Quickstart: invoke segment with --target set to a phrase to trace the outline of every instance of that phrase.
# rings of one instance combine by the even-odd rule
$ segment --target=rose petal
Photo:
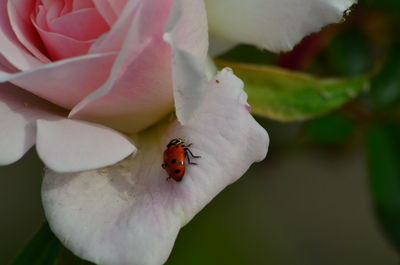
[[[90,9],[82,9],[65,15],[48,22],[49,30],[50,32],[62,34],[63,35],[74,39],[83,41],[92,40],[97,38],[101,35],[109,30],[109,26],[105,22],[96,9],[92,8]],[[62,46],[58,48],[62,49]]]
[[[36,1],[36,4],[39,9],[42,9],[46,12],[43,12],[47,15],[45,16],[46,22],[50,21],[62,15],[63,11],[68,13],[72,11],[72,5],[71,1],[67,0],[68,1],[60,0],[53,0],[49,1],[45,0],[47,1]],[[43,7],[39,4],[44,3]]]
[[[9,62],[7,58],[0,53],[0,72],[2,71],[8,73],[15,73],[20,71],[13,65]]]
[[[93,0],[94,3],[99,12],[110,26],[114,24],[118,17],[122,12],[128,0]]]
[[[44,63],[49,63],[51,62],[43,52],[45,50],[40,38],[30,20],[32,10],[34,9],[35,2],[28,0],[14,0],[8,2],[7,8],[11,26],[18,39],[24,46],[28,50],[38,59]]]
[[[92,0],[72,0],[72,10],[74,11],[87,8],[93,8],[94,6]]]
[[[10,84],[0,84],[0,165],[6,165],[14,162],[20,159],[35,143],[36,131],[36,119],[54,119],[61,116],[62,112],[43,100],[36,97]]]
[[[43,26],[43,18],[41,17],[42,13],[38,13],[38,21],[35,21],[34,16],[31,17],[31,21],[34,26],[42,39],[48,53],[52,60],[56,61],[68,58],[77,57],[86,54],[91,46],[94,42],[94,39],[88,40],[81,40],[75,39],[65,35],[59,33],[46,30],[50,25],[50,23],[46,24],[46,28],[39,26],[42,24]]]
[[[138,23],[138,19],[137,12],[139,12],[142,1],[132,0],[127,3],[122,13],[118,18],[118,19],[112,26],[111,30],[100,38],[94,43],[88,53],[98,53],[114,51],[120,51],[123,45],[126,41],[127,35],[131,28],[131,34],[135,34],[132,29]],[[144,30],[148,27],[144,27],[143,30]],[[137,39],[136,42],[140,42]],[[132,39],[132,35],[130,38]]]
[[[73,172],[98,168],[114,164],[136,151],[136,148],[121,134],[109,128],[87,122],[65,119],[54,121],[39,120],[37,123],[37,135],[36,146],[39,156],[48,167],[53,170],[59,172]]]
[[[173,85],[175,106],[177,118],[182,124],[186,124],[203,100],[204,90],[207,84],[205,73],[204,75],[206,53],[204,53],[203,49],[207,50],[207,40],[208,40],[206,19],[204,6],[202,1],[182,0],[175,0],[173,8],[166,26],[166,32],[163,39],[171,46],[173,57],[172,63]],[[185,35],[189,35],[193,38],[194,42],[186,40]],[[186,21],[195,21],[195,27],[188,28],[191,24]],[[206,39],[206,43],[202,42]]]
[[[43,64],[38,59],[33,57],[21,44],[16,37],[11,27],[7,10],[7,5],[8,1],[0,1],[0,54],[6,58],[12,65],[21,70],[25,70]]]
[[[237,45],[238,44],[228,41],[211,37],[210,39],[209,52],[208,52],[210,56],[215,57],[224,53],[228,51]]]
[[[116,55],[115,53],[108,53],[106,54],[95,54],[82,57],[69,59],[41,66],[27,71],[11,74],[0,72],[0,82],[4,82],[9,81],[32,93],[64,108],[70,109],[83,99],[87,95],[92,91],[99,87],[106,80]]]
[[[169,47],[162,39],[154,39],[149,44],[132,63],[128,63],[124,68],[124,73],[114,82],[109,91],[103,90],[97,90],[90,99],[89,97],[77,106],[71,113],[70,117],[83,120],[104,124],[108,126],[125,132],[132,133],[137,132],[153,124],[163,118],[165,115],[173,110],[173,100],[171,78],[171,57]],[[109,83],[105,83],[104,90]],[[104,92],[105,96],[99,96]]]
[[[90,171],[73,174],[60,174],[49,171],[45,175],[42,192],[43,202],[47,218],[53,230],[60,240],[76,254],[95,263],[111,265],[164,264],[171,250],[179,229],[189,221],[215,196],[224,188],[239,178],[254,161],[259,161],[265,157],[268,143],[268,136],[263,128],[259,126],[246,109],[246,96],[242,89],[243,83],[228,70],[224,70],[210,83],[205,100],[192,121],[187,127],[183,127],[177,122],[165,122],[140,134],[137,139],[139,150],[136,157],[125,160],[114,166],[95,171]],[[166,181],[167,174],[160,166],[165,146],[173,137],[186,137],[187,143],[193,143],[192,150],[194,154],[203,156],[195,160],[199,165],[189,165],[182,182]]]
[[[323,25],[339,22],[343,16],[343,12],[358,0],[309,0],[305,1],[287,0],[232,0],[228,1],[224,0],[205,0],[209,22],[210,32],[217,38],[236,43],[242,43],[253,44],[272,51],[285,51],[289,50],[305,36],[313,32],[320,30]]]
[[[171,68],[173,68],[174,89],[175,103],[179,120],[184,123],[188,121],[191,115],[201,101],[205,78],[203,71],[207,47],[207,28],[204,7],[199,1],[186,0],[174,2],[175,8],[179,8],[179,12],[165,13],[172,5],[165,0],[163,9],[158,3],[159,9],[154,10],[151,1],[144,1],[140,7],[132,8],[132,12],[137,9],[135,16],[139,18],[132,24],[130,31],[134,34],[128,39],[132,41],[124,41],[130,45],[121,54],[108,83],[92,94],[72,110],[71,117],[97,122],[127,132],[133,133],[141,130],[159,120],[172,110],[172,77]],[[172,63],[170,49],[160,37],[164,34],[164,30],[168,31],[169,41],[174,50],[174,60]],[[122,67],[125,71],[118,79],[114,80],[117,72]],[[182,34],[189,34],[195,41],[187,41]],[[157,25],[148,26],[149,20],[155,24],[156,19],[160,20]],[[183,19],[188,19],[189,23],[183,23]],[[193,32],[189,33],[189,28],[194,28]],[[141,51],[138,47],[143,47]],[[114,102],[118,102],[117,107]],[[169,20],[167,24],[167,15]]]
[[[109,0],[110,2],[111,7],[116,14],[119,15],[120,15],[126,4],[129,0]],[[138,0],[133,0],[136,1]]]
[[[107,23],[110,26],[112,26],[115,22],[117,20],[117,16],[111,6],[111,4],[109,0],[93,0],[94,3],[98,11],[103,18]]]
[[[34,20],[37,25],[35,26],[38,27],[39,27],[47,31],[49,31],[48,22],[48,18],[47,20],[46,15],[50,13],[49,10],[48,12],[44,6],[38,6],[37,9],[36,16],[31,15],[31,19]]]
[[[208,30],[205,6],[203,1],[193,0],[174,0],[174,11],[171,12],[168,23],[166,27],[166,32],[168,32],[172,35],[175,46],[189,53],[202,65],[205,63],[208,49]]]
[[[107,82],[77,105],[71,112],[70,117],[93,121],[130,133],[139,131],[160,119],[172,110],[171,59],[169,46],[163,40],[164,26],[167,20],[172,1],[145,0],[140,2],[139,6],[131,7],[129,2],[127,9],[138,9],[136,13],[124,40],[124,44],[116,61]]]
[[[207,80],[202,65],[189,53],[184,50],[175,47],[171,35],[167,34],[164,37],[166,41],[170,42],[173,53],[173,59],[172,63],[173,71],[173,84],[175,107],[177,118],[184,126],[191,118],[193,114],[201,104],[204,96],[204,89],[207,84]]]

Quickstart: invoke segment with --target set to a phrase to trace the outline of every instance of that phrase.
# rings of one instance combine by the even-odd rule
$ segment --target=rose
[[[187,222],[213,197],[228,184],[240,177],[251,163],[265,157],[268,140],[266,132],[250,116],[241,82],[228,70],[224,70],[209,82],[204,79],[203,72],[207,43],[205,11],[201,1],[129,1],[109,31],[94,41],[87,54],[61,59],[55,55],[57,48],[68,49],[55,44],[52,57],[45,61],[37,59],[47,54],[44,50],[34,56],[17,36],[17,31],[10,24],[19,17],[2,16],[1,33],[6,40],[4,48],[17,50],[14,57],[2,50],[2,79],[18,86],[4,85],[0,89],[1,155],[2,164],[15,161],[35,143],[39,155],[48,167],[43,184],[43,204],[50,226],[63,243],[79,256],[101,264],[160,263],[167,258],[175,237],[182,225]],[[182,183],[166,182],[166,173],[161,167],[161,157],[167,142],[176,137],[184,137],[193,144],[193,151],[204,156],[198,166],[189,167]],[[97,170],[97,168],[116,163],[137,149],[136,154],[115,165]],[[15,8],[10,1],[6,10],[4,5],[0,9],[3,15]],[[40,9],[35,4],[30,16],[33,20],[38,16]],[[166,115],[173,109],[174,101],[178,121]],[[154,223],[153,216],[162,216],[159,224]],[[148,248],[143,242],[150,242],[153,248]],[[95,49],[100,53],[90,54],[91,49]],[[30,35],[37,27],[30,27]],[[32,60],[35,64],[23,66]],[[149,26],[148,19],[155,23]]]
[[[266,133],[250,116],[241,82],[227,68],[207,83],[202,74],[207,48],[207,24],[202,0],[174,0],[86,1],[24,1],[0,0],[0,80],[14,83],[0,86],[0,163],[7,164],[19,159],[35,142],[39,155],[50,169],[45,175],[42,195],[47,218],[54,232],[75,254],[100,264],[159,264],[166,261],[180,227],[186,223],[223,188],[240,177],[252,162],[260,160],[265,156],[268,139]],[[225,48],[240,41],[278,50],[290,47],[304,35],[316,29],[322,24],[336,20],[352,1],[339,1],[334,5],[327,1],[311,0],[299,7],[285,10],[290,0],[278,3],[258,0],[246,1],[245,10],[241,1],[206,0],[211,30]],[[176,136],[184,137],[193,144],[193,152],[202,156],[198,166],[189,167],[182,183],[165,182],[166,174],[160,167],[162,154],[167,142]],[[272,4],[292,15],[284,20],[274,19],[268,21],[268,17],[279,15],[273,11]],[[237,11],[248,19],[237,25],[233,24]],[[86,30],[77,29],[73,25],[84,19]],[[308,15],[309,10],[317,10],[315,24]],[[97,169],[117,162],[139,149],[137,153],[112,166]],[[177,118],[168,117],[175,106]],[[257,22],[269,27],[257,27]],[[276,31],[277,25],[283,29]]]
[[[174,103],[172,85],[172,47],[162,39],[173,0],[165,1],[153,10],[141,10],[152,6],[141,6],[140,1],[131,1],[124,7],[125,1],[64,1],[39,1],[2,1],[1,5],[0,54],[0,61],[3,72],[0,76],[1,81],[8,81],[56,105],[71,111],[67,117],[102,124],[122,132],[135,133],[155,123],[172,111]],[[50,140],[41,141],[44,122],[39,122],[38,127],[38,152],[47,165],[58,171],[75,171],[113,164],[135,150],[115,131],[107,130],[107,137],[114,137],[109,145],[102,146],[109,156],[99,156],[102,152],[94,141],[91,147],[89,139],[82,140],[81,133],[77,139],[71,139],[71,144],[85,141],[88,145],[84,153],[85,160],[71,153],[65,153],[55,161],[51,161],[55,156],[46,154]],[[177,52],[181,49],[199,64],[200,69],[204,63],[207,49],[207,39],[205,11],[198,7],[197,1],[186,1],[182,9],[192,17],[188,22],[176,21],[174,40]],[[31,138],[33,131],[20,133],[19,138],[15,135],[10,139],[5,136],[2,140],[8,153],[3,155],[3,164],[10,163],[20,158],[34,143],[33,139],[26,140],[22,138]],[[48,111],[35,117],[29,109],[31,116],[26,124],[36,123],[36,119],[50,120]],[[185,33],[195,26],[196,30],[190,33],[190,39],[186,39]],[[141,12],[146,13],[144,18],[134,15]],[[3,90],[5,100],[11,92]],[[82,29],[81,22],[87,20],[87,25]],[[82,151],[83,146],[79,144],[77,148]],[[101,127],[90,125],[93,129]],[[48,127],[45,133],[50,133]],[[178,71],[175,78],[179,78]]]

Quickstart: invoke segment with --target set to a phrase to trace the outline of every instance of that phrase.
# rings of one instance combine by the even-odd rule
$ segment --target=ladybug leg
[[[198,164],[190,161],[190,158],[187,154],[186,158],[187,156],[188,164],[192,165],[196,165]]]
[[[189,148],[188,147],[192,144],[190,144],[184,148],[184,151],[188,154],[189,154],[194,158],[201,158],[201,156],[197,156],[193,154]]]

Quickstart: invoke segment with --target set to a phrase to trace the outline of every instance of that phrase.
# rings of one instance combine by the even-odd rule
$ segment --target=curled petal
[[[181,1],[177,0],[160,2],[151,0],[145,1],[130,1],[115,26],[110,33],[92,47],[92,51],[102,51],[112,49],[111,41],[113,36],[120,40],[119,36],[126,31],[123,46],[106,83],[83,100],[72,110],[70,117],[101,123],[125,132],[135,133],[160,120],[172,110],[174,98],[179,120],[184,123],[188,121],[192,113],[200,103],[205,85],[203,71],[206,59],[207,43],[207,29],[205,9],[202,1],[192,0]]]
[[[134,133],[147,127],[164,117],[172,108],[171,70],[169,65],[171,59],[169,46],[162,39],[163,30],[172,4],[172,0],[165,1],[148,0],[144,1],[129,1],[121,17],[125,17],[127,11],[135,13],[130,23],[120,52],[105,83],[85,98],[71,110],[70,117],[97,122],[125,132]]]
[[[208,39],[205,8],[203,1],[191,0],[175,0],[166,28],[166,32],[163,39],[170,45],[172,52],[172,73],[174,98],[176,113],[178,120],[182,124],[186,124],[190,119],[201,103],[204,95],[204,90],[207,84],[207,79],[204,73],[205,70],[206,56],[208,45]],[[193,24],[186,21],[193,21]]]
[[[36,148],[40,157],[49,169],[59,172],[74,172],[102,167],[114,164],[136,151],[136,148],[121,134],[109,128],[95,124],[81,121],[65,119],[54,121],[38,120],[37,125],[37,133]]]
[[[206,0],[207,13],[209,18],[209,25],[211,34],[217,39],[221,39],[235,43],[240,43],[253,44],[266,49],[277,52],[289,50],[305,36],[320,29],[327,24],[339,22],[343,16],[343,12],[353,5],[358,0],[309,0],[305,1],[289,0],[232,0],[228,1],[224,0]]]
[[[51,59],[55,61],[70,58],[72,58],[86,54],[89,49],[91,45],[94,41],[80,41],[57,33],[51,32],[46,31],[39,27],[34,23],[34,24],[42,39],[45,43],[46,49],[50,55]]]
[[[205,93],[204,89],[206,85],[206,76],[201,64],[189,53],[175,46],[171,40],[171,44],[173,56],[172,65],[173,87],[175,106],[176,114],[179,121],[184,125],[191,119],[193,114],[197,109],[203,100],[204,94]],[[170,36],[167,35],[164,37],[169,40]]]
[[[13,66],[21,70],[25,70],[42,64],[43,63],[36,58],[20,43],[12,29],[9,19],[7,7],[8,1],[0,1],[0,55],[5,57]]]
[[[53,60],[58,60],[82,55],[86,54],[90,47],[95,41],[96,38],[109,29],[108,25],[94,8],[83,9],[67,14],[63,16],[50,19],[48,17],[53,14],[52,9],[48,10],[43,6],[39,6],[37,16],[31,15],[31,22],[39,33],[48,53]]]
[[[11,64],[7,58],[0,53],[0,71],[7,73],[13,73],[18,72],[18,70],[15,66]]]
[[[30,14],[34,8],[35,2],[28,0],[21,0],[15,1],[8,1],[8,14],[10,21],[11,26],[15,34],[19,41],[23,44],[26,49],[30,52],[37,58],[44,63],[49,63],[51,62],[47,56],[42,52],[45,50],[39,36],[33,26],[30,20]]]
[[[115,22],[117,20],[117,16],[111,7],[111,5],[110,1],[106,0],[93,0],[93,2],[95,5],[98,11],[103,18],[107,23],[110,26],[112,26]]]
[[[92,0],[100,14],[102,15],[104,19],[110,26],[114,24],[125,5],[127,1],[128,0]]]
[[[62,112],[54,106],[52,107],[49,103],[30,94],[8,83],[9,84],[0,84],[0,122],[1,126],[0,135],[0,165],[6,165],[14,162],[18,160],[35,144],[36,132],[36,119],[45,119],[52,120],[62,117]]]
[[[123,67],[125,71],[121,73],[118,71],[119,67],[114,67],[115,72],[112,73],[106,82],[77,105],[72,111],[70,117],[77,119],[85,120],[106,125],[124,132],[133,133],[141,130],[153,124],[161,119],[173,109],[173,100],[171,88],[171,74],[170,65],[171,57],[168,45],[165,44],[162,39],[153,39],[141,52],[133,62],[129,62],[129,57],[124,58]],[[119,74],[118,78],[114,76]]]
[[[202,65],[205,63],[208,49],[208,33],[207,18],[204,1],[192,0],[174,0],[173,8],[170,14],[168,22],[165,29],[167,33],[171,34],[173,39],[174,45],[190,54]]]
[[[52,20],[47,22],[50,31],[58,33],[78,40],[90,40],[98,38],[102,34],[108,31],[109,29],[105,22],[100,16],[97,10],[93,8],[88,9],[84,9],[70,13],[61,17]]]
[[[204,101],[186,127],[175,120],[166,120],[138,135],[135,139],[139,150],[136,156],[125,160],[112,167],[72,174],[61,174],[49,171],[45,175],[42,192],[43,203],[50,226],[63,243],[76,254],[98,264],[117,265],[162,264],[167,259],[179,230],[215,196],[228,185],[237,180],[253,162],[261,160],[265,157],[269,140],[266,131],[258,125],[246,109],[246,95],[242,89],[243,83],[234,76],[230,70],[224,70],[209,84]],[[167,143],[174,137],[184,137],[188,143],[192,143],[191,152],[202,157],[196,159],[197,165],[188,165],[187,170],[182,182],[166,181],[167,174],[161,167],[163,152]]]

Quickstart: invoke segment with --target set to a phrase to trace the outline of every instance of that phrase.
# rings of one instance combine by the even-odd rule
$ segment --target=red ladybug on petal
[[[165,169],[169,176],[166,180],[173,179],[179,182],[181,181],[185,173],[186,165],[186,159],[188,160],[188,164],[193,165],[198,165],[195,163],[190,161],[190,156],[193,158],[200,158],[200,156],[195,156],[189,148],[192,144],[186,145],[183,139],[179,138],[175,138],[168,143],[167,148],[164,152],[164,162],[161,166]]]

